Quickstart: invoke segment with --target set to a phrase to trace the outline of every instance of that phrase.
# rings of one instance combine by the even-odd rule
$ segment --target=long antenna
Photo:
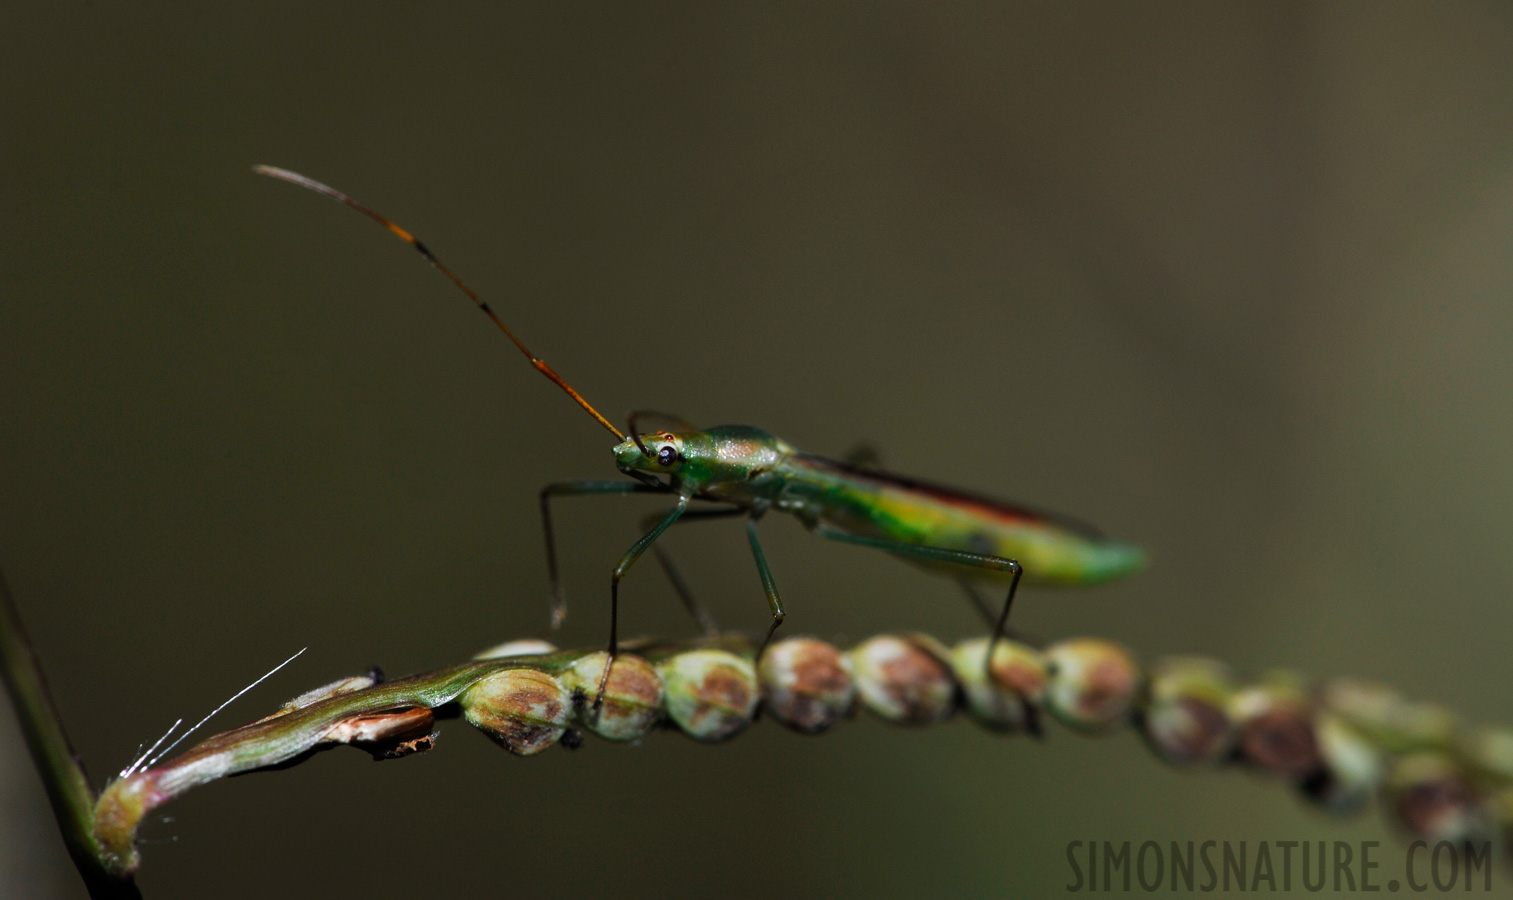
[[[533,354],[481,297],[470,288],[448,267],[443,263],[419,240],[399,225],[345,194],[327,185],[292,171],[267,165],[256,165],[252,168],[255,173],[291,183],[337,200],[370,218],[413,247],[432,265],[473,301],[529,360],[533,367],[559,387],[619,440],[625,440],[625,435],[590,404],[567,382],[540,358]]]

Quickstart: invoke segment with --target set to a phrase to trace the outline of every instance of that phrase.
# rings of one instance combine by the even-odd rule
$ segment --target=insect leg
[[[995,614],[989,607],[986,601],[973,582],[966,578],[959,578],[958,582],[972,604],[988,625],[992,626],[995,621]]]
[[[698,602],[669,552],[659,545],[653,545],[652,551],[664,573],[687,611],[698,624],[701,631],[705,637],[711,637],[718,634],[718,626],[706,609]]]
[[[961,578],[957,581],[970,601],[989,627],[993,626],[997,619],[997,615],[990,607],[988,601],[975,583],[966,578]],[[1012,626],[1007,626],[1004,630],[1005,637],[1036,647],[1042,647],[1045,643],[1043,639],[1023,632]]]
[[[986,600],[975,584],[963,577],[958,582],[979,612],[990,626],[995,625],[996,619]],[[1040,715],[1036,706],[1026,700],[1023,706],[1025,732],[1036,738],[1043,738],[1044,733],[1040,723]],[[1007,639],[1012,639],[1037,647],[1043,647],[1043,640],[1027,637],[1016,628],[1006,625],[1001,630],[1001,636]],[[987,648],[988,681],[993,682],[991,667],[992,652],[996,644],[996,637]]]
[[[566,599],[557,561],[554,534],[550,511],[550,499],[554,496],[570,496],[636,493],[667,493],[669,489],[661,489],[645,483],[605,480],[586,480],[550,484],[540,490],[539,501],[544,531],[547,560],[553,593],[551,612],[551,628],[558,629],[566,615]]]
[[[681,517],[687,509],[690,500],[688,496],[680,495],[676,505],[665,517],[630,548],[612,573],[611,590],[611,631],[608,649],[608,658],[592,705],[595,710],[600,708],[618,646],[618,587],[621,580],[635,562],[656,539]]]
[[[697,600],[681,575],[670,553],[660,544],[654,544],[651,549],[685,607],[698,624],[706,637],[718,635],[718,627],[710,615]],[[738,506],[725,509],[688,511],[678,522],[683,523],[724,518],[744,514],[748,511]],[[649,528],[661,519],[662,514],[655,513],[643,520],[642,529]]]
[[[786,615],[772,574],[757,536],[757,516],[753,515],[748,521],[747,528],[749,540],[772,615],[772,621],[764,639],[753,660],[753,666],[758,665],[777,628],[783,623]]]
[[[993,680],[991,668],[991,660],[998,641],[1003,638],[1018,584],[1024,570],[1017,560],[965,551],[903,543],[853,534],[822,524],[812,526],[814,533],[830,539],[874,548],[897,554],[911,555],[933,560],[1009,572],[1012,576],[1006,599],[993,629],[985,659],[989,680]]]

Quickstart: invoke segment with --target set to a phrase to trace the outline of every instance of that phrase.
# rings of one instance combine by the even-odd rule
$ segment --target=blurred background
[[[1505,4],[781,4],[757,8],[362,4],[34,6],[9,22],[0,57],[0,558],[73,737],[97,784],[180,716],[192,721],[300,647],[306,655],[222,715],[221,729],[258,717],[295,693],[376,664],[396,676],[460,660],[495,641],[545,634],[549,597],[535,491],[555,479],[614,477],[607,434],[530,368],[463,298],[398,242],[335,203],[251,175],[251,163],[285,165],[339,186],[411,228],[498,307],[525,340],[613,419],[637,407],[673,410],[701,424],[750,423],[829,456],[870,441],[890,468],[1076,515],[1151,551],[1148,573],[1098,590],[1024,592],[1016,621],[1038,636],[1110,636],[1142,656],[1210,652],[1250,672],[1281,666],[1382,680],[1480,721],[1509,722],[1513,570],[1513,9]],[[1379,840],[1400,846],[1376,811],[1343,825],[1308,810],[1281,785],[1237,772],[1173,772],[1128,734],[1092,741],[1055,728],[1044,743],[991,736],[966,722],[909,732],[863,718],[820,739],[761,724],[728,746],[702,747],[676,734],[516,760],[457,722],[432,754],[377,767],[350,750],[192,792],[144,826],[147,897],[510,892],[625,896],[1057,892],[1070,881],[1069,840]],[[887,557],[814,539],[789,519],[769,518],[763,537],[790,612],[784,631],[845,642],[888,630],[924,630],[952,641],[981,629],[956,587]],[[0,716],[0,894],[82,897],[9,713]],[[604,580],[655,499],[583,498],[559,507],[572,612],[560,643],[598,646],[609,624]],[[756,631],[768,616],[738,521],[675,532],[668,542],[722,625]],[[627,580],[622,627],[632,634],[693,634],[663,577],[648,563]]]

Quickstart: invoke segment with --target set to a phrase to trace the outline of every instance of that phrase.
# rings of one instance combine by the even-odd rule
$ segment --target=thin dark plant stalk
[[[26,745],[39,773],[69,854],[93,898],[135,898],[141,896],[130,873],[116,875],[106,867],[93,831],[96,799],[82,766],[67,737],[32,646],[24,630],[3,573],[0,573],[0,671],[17,713]]]

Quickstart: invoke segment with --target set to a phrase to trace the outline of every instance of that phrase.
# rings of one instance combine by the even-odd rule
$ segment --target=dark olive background
[[[336,204],[250,175],[257,161],[294,167],[366,199],[421,235],[501,309],[529,344],[614,418],[637,406],[675,410],[701,423],[756,423],[821,454],[872,441],[892,468],[1076,514],[1151,550],[1149,573],[1096,591],[1026,591],[1018,622],[1047,638],[1086,632],[1122,640],[1143,656],[1209,651],[1252,671],[1276,665],[1381,679],[1485,721],[1511,721],[1513,543],[1513,9],[1505,4],[826,5],[498,8],[496,4],[151,5],[93,2],[13,13],[1,41],[0,556],[78,748],[99,782],[178,717],[195,719],[300,646],[306,655],[222,716],[226,728],[326,680],[377,664],[398,675],[458,660],[495,641],[545,632],[548,589],[534,500],[547,481],[612,476],[607,435],[529,368],[474,309],[399,243]],[[818,740],[762,723],[728,746],[702,747],[674,734],[516,760],[456,722],[429,755],[377,767],[350,750],[193,792],[147,823],[141,884],[149,897],[510,893],[625,896],[1057,892],[1072,878],[1063,853],[1070,840],[1379,840],[1398,846],[1378,815],[1335,824],[1260,777],[1164,769],[1128,734],[1092,741],[1056,729],[1043,744],[991,736],[965,722],[910,732],[862,719]],[[763,535],[791,613],[785,631],[842,640],[903,628],[958,638],[979,628],[955,587],[885,557],[812,539],[790,520],[768,519]],[[5,895],[81,896],[9,716],[0,716],[0,885]],[[597,645],[608,627],[604,579],[651,500],[566,501],[561,518],[574,603],[563,643]],[[691,579],[728,627],[759,629],[767,612],[737,523],[673,534]],[[691,633],[661,576],[649,566],[628,580],[623,624],[632,633]]]

